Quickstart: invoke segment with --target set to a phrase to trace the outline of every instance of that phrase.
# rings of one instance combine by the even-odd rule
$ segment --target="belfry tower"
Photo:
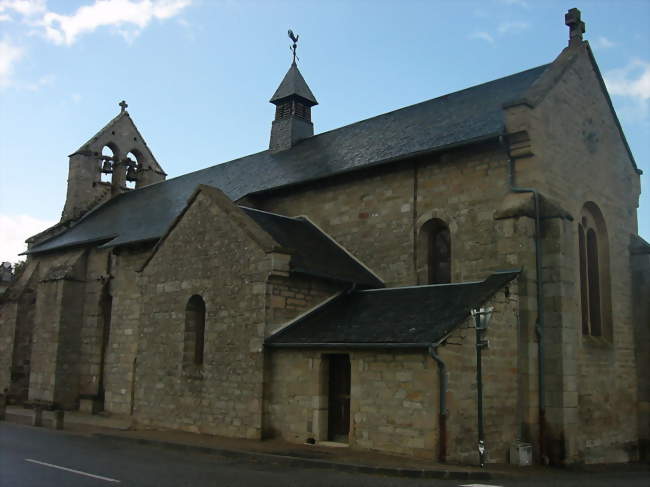
[[[311,120],[311,107],[318,104],[314,96],[299,70],[296,63],[296,51],[298,36],[294,36],[292,31],[288,34],[293,41],[293,61],[289,69],[270,101],[276,106],[275,117],[272,126],[269,148],[273,153],[289,149],[302,139],[313,136],[314,132]]]

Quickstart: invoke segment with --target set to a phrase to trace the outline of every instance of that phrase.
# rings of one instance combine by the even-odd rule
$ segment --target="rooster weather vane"
[[[291,40],[292,40],[293,44],[290,48],[293,54],[293,59],[292,64],[296,65],[296,59],[300,60],[299,59],[296,54],[297,47],[297,43],[299,38],[299,35],[295,35],[291,29],[288,30],[288,35]]]

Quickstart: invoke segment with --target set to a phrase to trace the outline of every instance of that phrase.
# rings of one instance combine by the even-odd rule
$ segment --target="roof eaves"
[[[70,243],[57,246],[40,250],[37,248],[43,245],[48,242],[47,241],[42,244],[37,245],[36,248],[30,249],[18,255],[32,255],[41,253],[45,253],[53,251],[58,251],[64,249],[68,249],[76,247],[85,246],[90,244],[94,244],[100,242],[107,242],[112,240],[119,236],[116,234],[110,234],[110,235],[93,238],[79,241],[75,241]]]

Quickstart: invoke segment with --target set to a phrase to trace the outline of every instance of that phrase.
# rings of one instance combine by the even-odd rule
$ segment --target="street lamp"
[[[470,314],[474,317],[476,334],[477,384],[477,404],[478,426],[478,445],[477,445],[481,467],[485,467],[485,460],[487,453],[485,445],[483,417],[482,378],[482,359],[481,350],[489,346],[489,341],[484,339],[483,335],[487,330],[492,315],[493,307],[485,308],[472,309]]]

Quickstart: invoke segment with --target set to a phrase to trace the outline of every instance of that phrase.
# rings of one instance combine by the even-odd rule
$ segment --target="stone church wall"
[[[21,402],[27,399],[31,366],[31,347],[34,322],[36,291],[38,280],[37,266],[33,261],[26,266],[11,287],[0,299],[0,391],[8,390],[11,401]]]
[[[383,279],[387,286],[426,284],[421,275],[419,279],[415,271],[425,256],[419,255],[416,243],[419,229],[430,218],[440,218],[450,226],[452,244],[452,281],[458,282],[485,278],[492,270],[514,267],[517,263],[507,261],[498,251],[499,236],[494,230],[494,214],[508,190],[507,161],[504,152],[495,144],[482,144],[433,156],[357,173],[347,174],[311,185],[257,197],[255,201],[260,208],[289,216],[306,215]]]
[[[113,413],[124,414],[130,414],[132,410],[134,391],[132,387],[135,377],[137,363],[136,359],[138,351],[138,336],[141,325],[141,316],[142,296],[140,291],[138,271],[150,253],[151,249],[119,249],[111,260],[110,273],[112,277],[111,282],[112,306],[110,332],[105,358],[104,374],[105,380],[105,409]],[[95,286],[92,306],[96,302],[98,290]]]
[[[635,339],[637,346],[636,352],[639,408],[639,425],[640,459],[646,461],[650,460],[650,375],[648,371],[650,367],[650,298],[650,253],[633,255],[631,264],[633,269],[635,305],[634,314]]]
[[[83,251],[75,250],[40,258],[33,333],[32,337],[29,400],[52,402],[66,409],[76,408],[78,404],[79,378],[80,331],[82,319],[83,300],[78,298],[84,294],[85,257]]]
[[[511,131],[526,129],[531,135],[533,157],[516,161],[519,186],[532,186],[553,198],[577,220],[573,222],[545,222],[545,269],[547,313],[546,332],[547,362],[547,413],[550,434],[554,437],[548,451],[562,461],[626,461],[634,458],[637,440],[636,405],[636,383],[632,313],[633,302],[628,250],[630,235],[637,232],[636,213],[639,191],[639,177],[635,172],[587,53],[583,51],[566,69],[562,77],[534,110],[511,111],[508,126]],[[577,228],[583,204],[593,201],[603,214],[607,233],[603,241],[609,253],[609,289],[603,289],[603,307],[611,310],[610,337],[583,336],[581,329],[580,287]]]
[[[301,443],[310,438],[320,441],[327,440],[328,377],[327,356],[333,353],[349,353],[351,365],[350,447],[431,458],[438,458],[438,420],[439,406],[437,365],[426,351],[317,350],[272,349],[269,358],[265,404],[265,436],[279,436],[291,442]],[[506,462],[509,444],[520,437],[519,424],[524,413],[516,404],[523,393],[518,376],[519,306],[516,283],[510,283],[507,296],[503,289],[486,304],[495,308],[488,335],[490,346],[483,353],[484,408],[487,443],[491,462]],[[477,463],[477,457],[475,333],[468,322],[452,334],[447,343],[438,350],[448,368],[448,459],[453,462]]]
[[[103,320],[102,299],[105,293],[109,293],[110,283],[110,272],[109,265],[111,250],[90,249],[87,259],[87,269],[83,315],[83,324],[81,332],[80,381],[80,395],[95,398],[100,392],[100,387],[102,380],[103,364],[102,343],[104,332],[104,326],[110,326],[110,322],[105,324]]]
[[[262,345],[264,336],[266,280],[271,270],[271,259],[225,212],[201,192],[192,205],[161,244],[142,274],[143,295],[135,391],[135,417],[141,424],[167,427],[190,431],[237,437],[261,438],[263,360]],[[205,344],[203,365],[184,361],[184,337],[186,308],[189,298],[199,294],[205,303]]]

